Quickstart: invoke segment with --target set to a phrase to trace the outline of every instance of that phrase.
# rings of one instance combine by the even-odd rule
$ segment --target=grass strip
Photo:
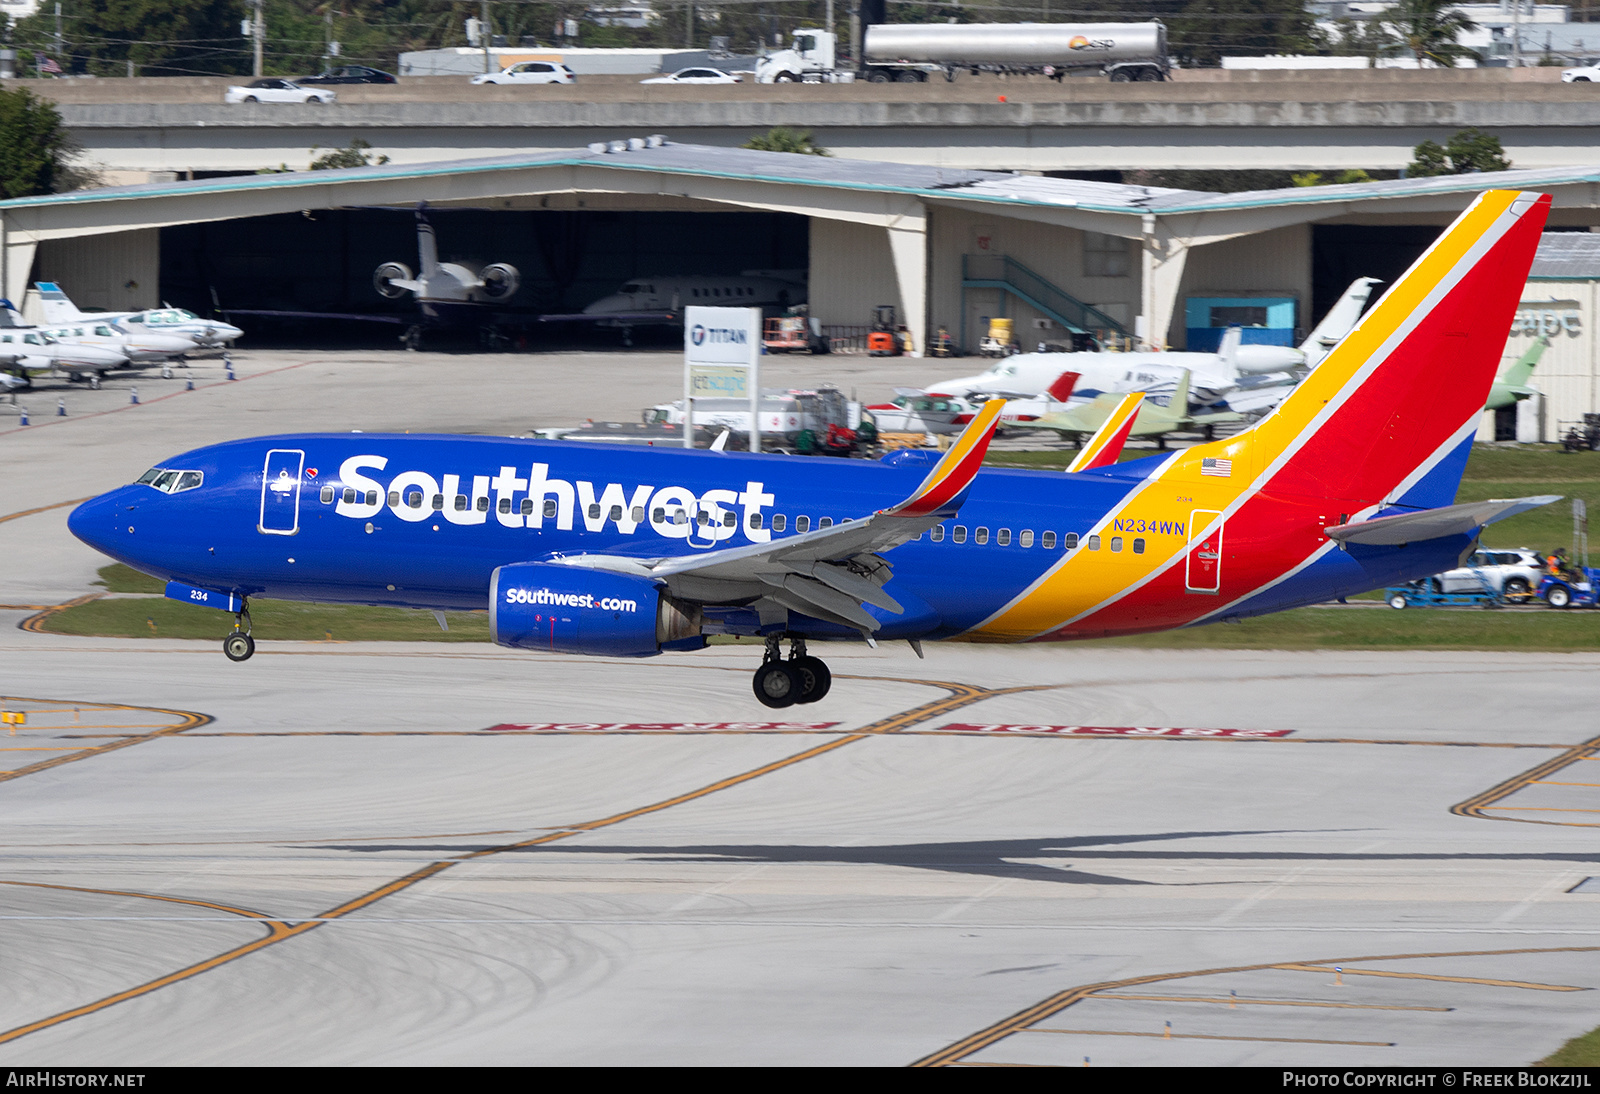
[[[489,642],[488,612],[446,612],[449,631],[441,631],[431,612],[397,608],[316,604],[265,599],[251,599],[253,634],[258,640],[409,641]],[[82,636],[221,639],[232,630],[232,614],[159,597],[98,600],[49,614],[42,629],[54,633]]]
[[[1570,1040],[1560,1049],[1545,1059],[1538,1061],[1537,1066],[1562,1067],[1591,1067],[1600,1066],[1600,1028],[1585,1035]]]

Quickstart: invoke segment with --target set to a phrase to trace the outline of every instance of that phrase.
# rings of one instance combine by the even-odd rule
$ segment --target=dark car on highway
[[[398,82],[394,75],[368,67],[351,65],[334,68],[317,76],[310,76],[299,79],[295,82],[302,85],[337,84],[390,84]]]

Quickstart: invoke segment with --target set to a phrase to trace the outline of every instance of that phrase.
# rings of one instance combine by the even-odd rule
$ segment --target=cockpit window
[[[637,294],[644,291],[644,287],[636,283],[630,283],[623,286],[620,292],[623,294]]]
[[[195,470],[182,470],[153,467],[137,479],[138,484],[149,485],[158,490],[171,494],[198,488],[203,484],[203,473]]]

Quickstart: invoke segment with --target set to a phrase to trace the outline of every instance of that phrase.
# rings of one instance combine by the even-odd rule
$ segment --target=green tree
[[[743,145],[744,148],[766,151],[824,156],[832,155],[829,151],[817,144],[811,132],[798,130],[783,126],[771,128],[767,133],[754,136]]]
[[[1499,138],[1475,128],[1459,130],[1442,146],[1430,140],[1423,141],[1414,148],[1414,158],[1406,172],[1409,177],[1420,177],[1510,170],[1512,164],[1505,155]]]
[[[1475,58],[1478,54],[1457,42],[1460,33],[1477,28],[1477,23],[1455,8],[1455,0],[1398,0],[1397,4],[1385,12],[1382,21],[1403,47],[1411,52],[1418,62],[1430,61],[1444,67],[1453,67],[1457,59]]]
[[[7,199],[51,193],[71,188],[80,183],[80,176],[67,165],[74,151],[54,104],[35,98],[26,88],[13,91],[0,90],[0,196]]]
[[[130,61],[142,75],[175,75],[199,73],[233,74],[248,71],[248,43],[241,38],[238,24],[247,12],[243,0],[63,0],[63,48],[58,52],[55,43],[55,17],[52,5],[41,4],[38,13],[18,23],[16,43],[54,57],[67,71],[114,75],[124,74]]]
[[[363,138],[354,138],[349,145],[342,149],[331,150],[312,160],[309,166],[312,171],[352,168],[388,164],[391,159],[386,155],[379,155],[375,160],[367,151],[373,146]],[[313,155],[319,150],[314,146],[310,151]]]

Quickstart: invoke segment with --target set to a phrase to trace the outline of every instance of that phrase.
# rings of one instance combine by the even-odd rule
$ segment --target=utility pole
[[[694,21],[695,19],[693,2],[690,0],[685,5],[685,38],[684,42],[685,48],[692,48],[693,40]]]
[[[1522,0],[1512,0],[1513,10],[1513,36],[1511,65],[1514,69],[1521,67],[1521,54],[1520,33]]]
[[[826,0],[826,24],[825,28],[831,35],[835,30],[835,17],[834,0]]]
[[[493,70],[491,66],[491,31],[489,11],[489,0],[481,0],[480,7],[480,23],[479,34],[483,50],[484,74],[490,74]]]
[[[263,76],[264,43],[265,35],[264,12],[264,0],[253,0],[255,11],[253,30],[253,76],[258,77]]]

